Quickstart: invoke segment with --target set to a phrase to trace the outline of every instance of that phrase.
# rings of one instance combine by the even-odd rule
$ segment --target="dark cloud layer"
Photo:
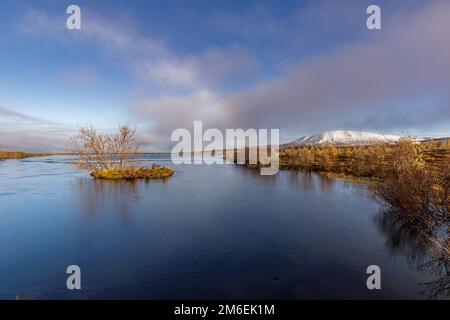
[[[300,65],[287,77],[262,85],[250,92],[233,97],[226,105],[231,122],[244,126],[255,126],[300,127],[307,130],[327,129],[345,124],[353,128],[364,129],[368,127],[393,130],[402,128],[427,126],[450,119],[450,103],[448,89],[450,85],[450,44],[448,40],[450,29],[450,4],[442,2],[418,11],[411,17],[388,21],[381,32],[367,35],[371,39],[361,43],[355,43],[332,53],[315,58]]]
[[[319,55],[292,66],[283,76],[264,82],[250,90],[225,96],[212,92],[207,95],[209,104],[202,104],[192,100],[193,95],[171,99],[168,107],[168,99],[145,99],[132,110],[135,114],[149,117],[155,125],[151,128],[166,133],[177,127],[190,127],[193,120],[205,120],[209,125],[221,128],[228,127],[279,128],[286,132],[307,133],[338,128],[402,132],[420,128],[425,128],[450,121],[450,98],[448,89],[450,85],[450,2],[436,1],[421,6],[404,14],[392,15],[383,21],[383,29],[379,31],[366,31],[367,35],[360,41],[347,44],[330,52]],[[210,117],[211,109],[215,111],[216,117]]]

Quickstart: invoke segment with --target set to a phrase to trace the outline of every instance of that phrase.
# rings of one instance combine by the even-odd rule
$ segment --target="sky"
[[[194,120],[202,120],[204,128],[280,129],[281,142],[286,142],[304,135],[330,130],[356,130],[395,134],[428,135],[450,135],[450,1],[387,1],[344,0],[338,1],[274,1],[151,0],[147,1],[1,0],[0,8],[0,150],[18,150],[39,152],[64,151],[69,139],[80,126],[89,124],[104,132],[111,132],[120,124],[125,123],[136,126],[144,151],[167,151],[171,149],[170,134],[176,128],[192,128]],[[367,8],[371,3],[381,7],[382,30],[369,30],[366,26]],[[76,3],[81,9],[81,30],[66,29],[66,7]]]

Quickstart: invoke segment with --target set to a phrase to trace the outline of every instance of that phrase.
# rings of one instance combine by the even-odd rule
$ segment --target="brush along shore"
[[[355,181],[355,179],[368,184],[370,189],[377,200],[381,202],[390,216],[396,217],[404,224],[424,236],[422,240],[436,259],[450,266],[450,142],[444,141],[431,141],[420,143],[409,137],[403,137],[395,144],[378,144],[362,146],[311,146],[291,147],[280,150],[279,158],[280,169],[312,172],[331,177],[337,177]],[[251,168],[258,168],[261,164],[250,164],[246,159],[244,166]]]

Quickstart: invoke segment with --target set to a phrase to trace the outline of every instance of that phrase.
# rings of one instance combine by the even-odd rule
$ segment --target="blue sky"
[[[49,150],[63,149],[68,138],[79,125],[90,124],[108,132],[121,123],[136,125],[146,150],[167,150],[171,131],[181,127],[191,128],[194,120],[203,120],[206,126],[221,128],[279,128],[284,141],[325,130],[344,129],[425,135],[450,135],[450,110],[448,89],[450,82],[450,45],[447,40],[450,32],[450,4],[445,1],[214,1],[187,1],[22,1],[2,0],[0,7],[0,149]],[[366,27],[366,7],[373,2],[381,6],[383,30],[370,32]],[[69,30],[65,27],[66,9],[69,4],[78,4],[82,12],[82,30]]]

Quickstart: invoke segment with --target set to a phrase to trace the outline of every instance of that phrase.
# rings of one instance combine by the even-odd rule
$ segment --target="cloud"
[[[164,43],[154,38],[147,37],[143,37],[136,32],[133,19],[120,15],[116,15],[112,17],[101,15],[93,11],[86,7],[83,7],[82,14],[82,26],[80,30],[68,30],[66,27],[66,15],[51,15],[45,11],[39,9],[31,8],[26,9],[22,20],[18,23],[16,28],[19,34],[23,36],[29,36],[56,40],[69,45],[71,44],[77,46],[82,42],[90,42],[106,50],[110,50],[118,54],[130,50],[138,54],[146,53],[147,54],[151,52],[161,54],[165,53],[166,49]]]
[[[0,106],[0,150],[24,151],[31,152],[65,151],[69,137],[73,135],[74,131],[60,124],[31,116]]]
[[[239,79],[238,81],[244,81],[251,77],[253,73],[258,71],[260,64],[258,60],[247,50],[237,45],[235,45],[228,48],[221,48],[213,47],[203,52],[196,62],[197,66],[201,73],[201,77],[203,80],[203,85],[207,85],[211,83],[223,85],[224,84],[235,83]]]
[[[167,140],[167,136],[175,126],[191,122],[199,117],[203,119],[208,114],[216,124],[223,111],[216,106],[223,86],[236,83],[236,78],[243,80],[250,78],[260,65],[248,50],[238,45],[232,45],[225,47],[208,47],[196,54],[177,54],[171,50],[163,40],[147,35],[141,35],[132,21],[119,16],[101,16],[83,7],[83,20],[81,30],[69,31],[65,29],[65,23],[46,13],[35,9],[29,10],[21,24],[19,30],[23,36],[55,40],[67,46],[79,47],[85,45],[90,47],[94,46],[102,53],[117,67],[121,68],[139,80],[139,90],[144,91],[149,88],[151,92],[158,92],[157,96],[146,94],[133,104],[135,116],[141,114],[148,120],[143,125],[148,131],[140,130],[143,137],[143,145],[152,144]],[[94,66],[81,66],[68,67],[60,71],[60,78],[70,85],[96,85],[103,79]],[[188,95],[177,95],[180,89]]]
[[[284,131],[311,132],[338,128],[353,129],[374,129],[386,131],[404,131],[413,128],[426,128],[450,120],[450,95],[448,91],[450,84],[450,42],[446,41],[450,27],[450,4],[446,2],[434,2],[418,8],[407,16],[393,16],[383,22],[384,27],[382,31],[367,31],[366,39],[349,43],[340,48],[305,60],[300,63],[292,64],[289,72],[277,78],[262,83],[247,91],[229,94],[214,100],[214,109],[222,115],[215,123],[216,127],[245,128],[280,128]],[[184,100],[181,96],[171,102],[170,112],[153,112],[148,115],[152,120],[168,127],[183,126],[180,122],[186,119],[185,127],[193,119],[185,109],[192,104],[192,95],[187,95]],[[138,106],[135,110],[140,115],[146,115],[146,110],[168,110],[164,100]],[[200,121],[202,112],[195,106],[191,106],[193,115]],[[173,116],[181,109],[183,117]],[[200,110],[209,110],[206,106]]]
[[[27,115],[8,109],[4,107],[0,106],[0,114],[2,117],[2,121],[4,121],[8,118],[15,120],[24,121],[35,123],[44,123],[42,124],[48,123],[48,122],[39,118]]]
[[[132,111],[135,116],[148,118],[155,120],[150,122],[148,126],[151,132],[169,137],[172,130],[182,127],[189,128],[193,125],[194,120],[202,120],[207,123],[213,124],[217,123],[223,119],[223,110],[221,107],[221,99],[214,92],[207,90],[202,90],[188,95],[176,96],[166,96],[155,98],[148,98],[141,101],[134,107]]]
[[[139,60],[133,63],[133,68],[136,74],[142,79],[153,85],[168,87],[172,86],[193,89],[212,87],[217,88],[235,81],[237,76],[241,79],[248,77],[258,68],[258,63],[247,50],[237,46],[233,46],[228,48],[221,48],[213,47],[206,50],[198,56],[189,56],[180,58],[172,56],[170,58],[164,57],[160,59],[150,60]]]
[[[257,68],[258,64],[255,58],[244,48],[234,45],[225,48],[213,47],[206,48],[197,55],[185,54],[177,54],[170,49],[165,41],[153,36],[140,34],[132,18],[126,18],[120,15],[110,16],[100,15],[84,7],[83,11],[83,21],[81,30],[69,31],[65,28],[65,23],[58,18],[36,9],[30,9],[25,13],[25,18],[19,25],[18,29],[21,35],[55,39],[69,46],[93,45],[128,72],[137,78],[153,86],[159,86],[159,89],[176,88],[197,89],[201,86],[218,86],[235,79],[236,76],[246,77]],[[85,66],[72,67],[81,76],[93,77],[92,68],[87,71]]]
[[[220,128],[281,128],[281,132],[300,134],[339,128],[360,130],[402,131],[433,126],[450,121],[450,72],[450,42],[446,41],[450,28],[450,3],[442,1],[435,1],[398,9],[383,15],[383,31],[370,31],[365,28],[365,11],[361,2],[312,2],[283,19],[284,12],[273,13],[262,6],[243,13],[217,13],[208,18],[208,23],[215,29],[235,36],[236,43],[222,47],[205,47],[194,54],[173,52],[165,41],[151,35],[141,34],[131,20],[99,16],[87,9],[82,13],[93,19],[85,19],[80,33],[54,28],[53,18],[39,11],[30,11],[34,28],[22,27],[23,35],[49,36],[68,45],[94,44],[112,61],[134,76],[142,93],[130,108],[131,114],[146,126],[146,141],[153,143],[158,139],[168,141],[172,129],[183,127],[189,128],[195,120],[204,120],[208,126]],[[261,58],[267,52],[260,52],[258,56],[252,51],[255,41],[271,51],[269,65],[262,65]],[[262,69],[276,68],[281,64],[284,68],[259,79],[258,83],[249,80]],[[316,48],[313,56],[308,47],[300,48],[306,44]],[[232,84],[239,86],[233,91],[227,89]]]
[[[195,61],[189,59],[184,61],[179,61],[175,59],[171,60],[162,59],[164,60],[148,61],[138,61],[133,64],[134,71],[141,79],[154,85],[164,86],[189,87],[187,88],[195,87],[198,83],[199,79],[199,75],[197,70]]]
[[[450,3],[438,2],[430,6],[421,8],[407,18],[385,21],[383,31],[376,33],[367,33],[368,40],[350,44],[338,50],[308,60],[299,65],[289,74],[276,80],[261,85],[248,92],[231,97],[224,106],[229,113],[233,124],[245,126],[254,126],[297,127],[307,131],[327,129],[331,126],[338,127],[345,123],[354,128],[364,129],[359,124],[370,118],[382,120],[372,122],[373,126],[385,129],[398,129],[412,126],[425,127],[437,122],[450,120],[450,98],[447,89],[450,85],[450,42],[442,40],[447,38],[450,27]],[[422,108],[418,109],[416,104],[422,101]],[[406,120],[405,114],[415,114]],[[371,124],[366,121],[366,126]]]
[[[20,36],[38,36],[48,38],[58,39],[60,41],[70,41],[69,36],[71,35],[64,34],[64,30],[66,26],[65,16],[59,15],[61,16],[50,17],[47,12],[33,8],[29,8],[24,11],[23,15],[23,19],[17,23],[16,28]]]

